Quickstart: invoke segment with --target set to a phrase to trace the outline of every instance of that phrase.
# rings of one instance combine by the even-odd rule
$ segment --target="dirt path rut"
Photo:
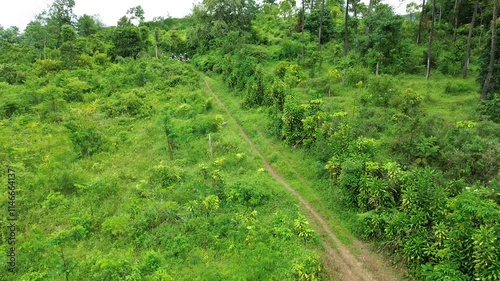
[[[327,254],[325,258],[325,268],[330,280],[355,281],[393,281],[397,280],[396,275],[381,262],[380,255],[370,252],[362,242],[358,241],[354,241],[353,245],[360,254],[356,256],[342,243],[332,230],[328,222],[316,211],[312,205],[308,202],[271,166],[269,162],[255,145],[244,130],[232,115],[230,111],[211,88],[206,78],[202,76],[206,86],[216,101],[225,111],[229,119],[237,125],[241,134],[246,141],[261,159],[269,173],[285,188],[298,199],[307,217],[318,234],[321,238]],[[303,184],[308,184],[299,174],[298,177]]]

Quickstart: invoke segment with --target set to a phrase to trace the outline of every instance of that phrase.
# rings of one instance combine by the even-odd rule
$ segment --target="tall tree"
[[[497,46],[497,23],[496,23],[498,15],[498,8],[500,0],[493,0],[493,8],[491,28],[491,42],[490,55],[488,69],[482,88],[481,95],[481,100],[486,100],[488,97],[490,92],[491,82],[493,74],[495,67],[495,60],[496,52],[498,51]]]
[[[302,13],[301,17],[302,17],[301,23],[302,41],[302,64],[304,63],[305,49],[305,39],[304,35],[305,17],[305,0],[302,0]]]
[[[376,72],[378,75],[378,70],[381,62],[391,58],[392,54],[398,47],[401,41],[401,30],[403,19],[401,16],[395,14],[391,6],[383,4],[377,5],[372,13],[365,17],[365,24],[369,31],[369,33],[365,40],[362,41],[365,43],[360,46],[362,50],[362,54],[370,53],[372,58],[376,57],[376,61],[371,61],[376,64]]]
[[[421,36],[423,25],[423,23],[425,15],[425,8],[426,0],[422,0],[422,7],[420,17],[419,28],[418,30],[417,37],[416,41],[417,45],[420,44]]]
[[[475,0],[475,2],[473,14],[469,30],[467,42],[466,57],[465,64],[463,72],[463,79],[467,78],[468,74],[470,59],[471,53],[471,49],[472,35],[476,18],[478,8],[479,4],[479,0]],[[455,32],[454,34],[454,41],[455,39]]]
[[[115,56],[128,57],[132,57],[136,59],[139,52],[144,49],[147,36],[140,31],[145,27],[140,28],[135,26],[127,26],[123,27],[117,28],[113,31],[112,40],[114,47],[112,51]]]
[[[77,31],[80,36],[84,36],[87,37],[92,35],[96,33],[101,28],[99,25],[98,21],[93,17],[86,14],[82,15],[84,16],[79,17],[76,25]]]
[[[406,11],[409,16],[411,22],[415,20],[414,15],[415,17],[416,12],[418,12],[418,8],[419,8],[418,4],[414,2],[413,2],[406,4]]]
[[[154,32],[155,40],[155,55],[157,59],[158,57],[158,44],[160,41],[160,30],[157,28],[155,28],[155,34]]]
[[[358,9],[360,2],[360,0],[351,0],[351,9],[353,13],[354,18],[357,18],[358,14]]]
[[[345,13],[345,23],[344,40],[344,56],[347,56],[348,54],[348,20],[349,4],[349,0],[346,0]]]
[[[144,10],[143,10],[142,6],[138,5],[140,6],[133,7],[128,10],[127,13],[129,16],[131,20],[138,20],[140,24],[141,23],[144,22],[145,18],[144,14],[145,14]]]
[[[73,9],[75,5],[75,0],[55,0],[51,7],[50,7],[48,12],[49,20],[55,23],[56,30],[55,30],[57,38],[57,46],[60,46],[61,42],[61,29],[63,25],[73,25],[76,18],[75,14],[73,13]]]
[[[430,78],[431,66],[432,46],[433,36],[434,32],[435,18],[435,6],[436,0],[432,0],[432,13],[431,11],[432,17],[431,28],[429,36],[428,48],[427,53],[427,64],[426,79],[429,80]]]
[[[454,11],[454,21],[453,38],[453,42],[457,41],[456,40],[456,36],[458,25],[459,8],[460,2],[462,0],[455,0]]]
[[[320,23],[319,29],[318,32],[318,52],[321,53],[321,38],[322,34],[323,22],[324,13],[325,9],[324,0],[322,0],[321,8]]]

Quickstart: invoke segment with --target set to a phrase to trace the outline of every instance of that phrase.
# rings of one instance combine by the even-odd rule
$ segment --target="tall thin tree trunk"
[[[368,10],[368,14],[372,14],[371,13],[373,9],[374,3],[373,4],[374,0],[370,0],[369,3]]]
[[[322,43],[321,41],[322,35],[323,19],[325,6],[324,4],[325,0],[322,0],[321,4],[321,8],[320,23],[318,34],[318,51],[319,61],[319,65],[320,69],[322,65],[322,58],[321,51]]]
[[[484,28],[483,23],[484,16],[483,15],[483,11],[481,7],[481,5],[479,5],[480,21],[480,30],[478,44],[480,47],[482,44],[482,37]]]
[[[471,47],[472,35],[476,18],[478,8],[479,4],[479,0],[476,0],[475,3],[473,14],[469,30],[467,42],[467,46],[466,53],[467,51],[465,64],[463,72],[463,79],[467,78],[468,74],[470,59],[471,51]]]
[[[418,30],[416,43],[418,44],[416,45],[420,44],[422,29],[423,21],[425,14],[425,6],[426,0],[422,0],[422,8],[420,18],[419,28]]]
[[[302,64],[304,64],[305,46],[304,32],[305,20],[305,10],[304,1],[306,0],[302,0],[302,20],[301,24],[302,38]]]
[[[492,35],[491,42],[490,59],[489,63],[488,72],[482,88],[481,96],[481,100],[485,101],[488,97],[490,85],[492,77],[494,71],[495,59],[496,48],[497,34],[497,29],[496,22],[498,10],[498,4],[499,6],[498,0],[494,1],[492,24]]]
[[[159,37],[159,31],[157,27],[155,30],[155,52],[157,60],[158,58],[158,45],[159,39],[160,35]]]
[[[460,2],[460,0],[455,0],[454,13],[454,21],[453,38],[453,42],[454,44],[456,40],[456,36],[458,25],[458,14]]]
[[[439,21],[438,19],[439,26],[441,24],[442,12],[442,6],[440,3],[439,12]]]
[[[45,32],[44,36],[43,47],[43,59],[46,59],[46,48],[47,36]]]
[[[345,26],[344,43],[344,56],[347,56],[348,54],[348,18],[349,4],[349,0],[346,0],[345,17]]]
[[[427,68],[426,79],[428,80],[430,79],[431,65],[432,42],[433,38],[434,29],[435,21],[435,0],[432,0],[432,17],[431,28],[429,36],[428,48],[427,55]]]
[[[321,53],[321,43],[322,29],[323,23],[324,5],[324,1],[326,0],[322,0],[322,5],[320,19],[320,24],[318,34],[318,52]]]

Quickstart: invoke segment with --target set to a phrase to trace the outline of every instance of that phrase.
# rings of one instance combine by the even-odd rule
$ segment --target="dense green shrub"
[[[482,113],[495,123],[500,123],[500,94],[495,94],[492,99],[483,102],[482,107]]]
[[[162,163],[156,166],[155,166],[152,174],[150,177],[149,182],[155,186],[159,186],[163,188],[167,188],[174,184],[179,182],[182,178],[182,172],[180,169],[170,166],[168,166]]]
[[[141,117],[149,115],[151,112],[151,106],[148,105],[145,99],[146,93],[141,90],[128,90],[130,91],[117,92],[112,95],[102,107],[104,112],[110,117],[116,117],[124,115],[132,117]]]
[[[79,123],[71,122],[64,125],[69,131],[69,137],[73,145],[75,150],[79,155],[81,157],[91,156],[92,155],[102,151],[105,146],[105,139],[102,133],[95,127],[91,125],[86,125]]]
[[[388,106],[390,102],[394,97],[398,95],[398,91],[393,80],[387,76],[383,75],[372,78],[368,84],[368,96],[362,97],[360,102],[365,103],[369,102],[379,106]]]

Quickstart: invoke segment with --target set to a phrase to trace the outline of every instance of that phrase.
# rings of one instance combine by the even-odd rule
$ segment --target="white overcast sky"
[[[75,0],[76,4],[73,12],[78,16],[85,14],[94,15],[99,15],[103,23],[108,26],[116,25],[119,18],[124,15],[129,8],[141,5],[145,12],[146,21],[160,16],[165,17],[170,16],[176,18],[185,16],[191,13],[193,4],[199,0]],[[6,28],[12,26],[16,26],[23,31],[27,24],[38,14],[47,8],[54,0],[0,0],[0,25]],[[383,0],[382,2],[392,5],[398,14],[405,13],[406,5],[411,0]],[[366,3],[369,0],[361,0]]]

